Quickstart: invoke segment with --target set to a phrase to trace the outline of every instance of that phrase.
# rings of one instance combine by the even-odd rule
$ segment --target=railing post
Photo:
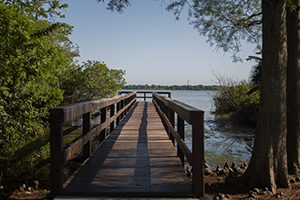
[[[193,164],[194,162],[193,171],[193,192],[196,197],[203,197],[205,188],[204,187],[204,135],[204,112],[196,112],[192,117],[192,122],[193,120],[192,127],[192,140]]]
[[[121,100],[121,104],[120,109],[123,109],[124,105],[124,100]],[[122,112],[120,116],[121,116],[121,118],[122,120],[124,116],[124,112]]]
[[[173,129],[174,127],[175,123],[174,116],[175,118],[174,114],[175,115],[173,110],[172,109],[168,107],[168,116],[169,120],[172,125]],[[174,145],[175,145],[175,141],[174,137],[169,129],[169,132],[170,138],[173,144]]]
[[[113,105],[110,105],[110,117],[113,117],[115,114],[115,104],[111,104]],[[111,122],[110,127],[110,133],[114,130],[114,126],[115,122],[113,122],[115,121]]]
[[[91,129],[91,113],[89,112],[83,115],[83,135],[86,135]],[[84,160],[91,156],[91,141],[88,141],[83,147],[83,156]]]
[[[101,124],[105,122],[107,117],[107,107],[105,107],[101,109]],[[107,135],[107,128],[104,128],[100,133],[100,144],[104,139],[105,141],[105,139]]]
[[[177,117],[177,131],[180,136],[183,140],[183,141],[185,140],[184,129],[184,121],[178,114]],[[181,161],[183,166],[184,166],[184,154],[180,147],[179,146],[178,144],[177,147],[177,154]]]
[[[63,124],[64,114],[62,109],[53,109],[51,110],[50,111],[50,178],[51,196],[53,197],[60,194],[63,188],[63,153],[62,155],[63,147]]]
[[[144,92],[144,101],[146,101],[146,92]]]
[[[117,105],[117,112],[116,110],[117,114],[120,110],[121,104],[120,106],[121,102],[118,102]],[[119,115],[116,120],[116,125],[118,125],[120,121],[120,115]]]

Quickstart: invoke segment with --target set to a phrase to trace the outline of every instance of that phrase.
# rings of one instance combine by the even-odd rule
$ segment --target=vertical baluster
[[[184,133],[185,133],[184,128],[184,121],[178,114],[177,116],[177,131],[180,136],[183,140],[183,141],[185,140],[185,136]],[[177,146],[177,154],[179,157],[181,161],[183,166],[184,166],[184,154],[180,147],[179,146],[178,144]]]
[[[101,124],[105,122],[107,117],[107,107],[105,107],[101,109]],[[107,128],[103,129],[100,133],[100,143],[106,138],[107,134]]]
[[[146,92],[144,92],[144,101],[146,101]]]
[[[169,113],[168,111],[169,116],[168,117],[171,124],[174,129],[175,122],[174,118],[175,118],[174,114],[175,115],[173,110],[170,108],[168,108]],[[175,140],[173,134],[172,135],[171,130],[169,130],[170,138],[173,144],[174,146],[175,144]]]
[[[91,113],[89,112],[83,115],[83,135],[86,135],[89,131],[90,133],[91,127]],[[83,158],[86,159],[89,157],[90,157],[91,153],[91,141],[88,141],[83,147]]]
[[[118,102],[117,105],[117,112],[116,110],[117,114],[120,110],[120,102]],[[116,125],[118,125],[120,121],[120,116],[118,116],[116,120]]]
[[[125,108],[124,107],[124,100],[121,100],[120,104],[121,104],[120,110],[121,109]],[[122,120],[124,116],[124,112],[122,112],[121,114],[121,118]]]
[[[115,114],[115,104],[111,104],[113,105],[110,105],[110,117],[113,117]],[[112,121],[110,124],[110,133],[114,130],[115,122],[116,121]]]

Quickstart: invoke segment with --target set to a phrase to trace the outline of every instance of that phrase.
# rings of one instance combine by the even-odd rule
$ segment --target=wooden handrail
[[[193,107],[183,103],[158,94],[153,92],[153,102],[157,110],[161,117],[166,130],[169,134],[170,139],[172,140],[176,139],[177,144],[177,152],[184,166],[184,155],[187,159],[187,160],[192,167],[193,177],[193,192],[196,197],[204,197],[204,111],[202,111]],[[192,125],[192,153],[187,146],[184,141],[184,121],[185,121]],[[177,113],[178,118],[177,121],[177,128],[178,132],[175,131],[174,126],[174,113]]]
[[[91,156],[91,141],[96,135],[100,133],[100,144],[107,136],[106,129],[109,125],[113,131],[115,122],[118,124],[122,118],[126,115],[131,106],[137,101],[136,92],[132,92],[125,95],[117,96],[116,97],[81,103],[58,107],[50,110],[50,176],[51,196],[59,195],[63,188],[63,164],[74,157],[74,154],[78,152],[83,148],[83,156],[85,159]],[[70,145],[67,149],[63,150],[63,122],[68,121],[80,116],[83,116],[83,134],[79,139]],[[101,123],[91,129],[91,113],[97,110],[101,110]],[[110,117],[107,121],[107,108],[110,108]],[[117,113],[115,113],[115,108],[117,108]]]
[[[151,96],[147,96],[147,94],[151,94],[154,92],[152,91],[136,91],[137,94],[140,94],[141,93],[145,95],[141,96],[137,96],[137,99],[141,98],[145,98],[144,99],[145,102],[147,98],[152,98],[152,94]],[[168,95],[169,98],[171,98],[171,92],[162,91],[158,91],[154,93],[160,94],[164,94]],[[119,94],[127,94],[133,92],[131,91],[120,91]]]

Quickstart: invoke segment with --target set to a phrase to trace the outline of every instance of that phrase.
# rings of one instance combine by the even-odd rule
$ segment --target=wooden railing
[[[136,91],[137,94],[143,94],[143,96],[137,96],[137,99],[142,98],[144,98],[144,101],[148,100],[147,99],[147,98],[151,98],[152,100],[152,95],[153,91]],[[164,94],[168,95],[169,98],[171,98],[171,92],[165,92],[159,91],[154,93],[160,94]],[[125,94],[130,93],[133,91],[120,91],[119,94]],[[151,96],[147,96],[147,94],[151,94]]]
[[[100,134],[100,144],[107,136],[106,129],[109,125],[111,132],[114,128],[127,113],[136,100],[136,92],[131,92],[131,93],[111,98],[94,101],[79,103],[55,108],[50,110],[50,154],[51,152],[50,161],[50,180],[51,196],[59,195],[63,188],[63,164],[74,157],[74,155],[82,150],[83,159],[85,159],[91,156],[91,141],[96,135]],[[68,148],[64,149],[63,144],[63,123],[78,117],[82,115],[83,121],[83,127],[82,136],[76,141],[71,144]],[[101,116],[101,123],[91,129],[91,113],[97,110],[100,110]],[[108,107],[110,111],[110,118],[107,120],[107,111]]]
[[[192,167],[192,171],[193,193],[196,197],[203,197],[204,195],[204,134],[204,111],[199,110],[181,102],[168,98],[164,96],[153,93],[153,102],[156,108],[162,119],[162,120],[170,139],[172,140],[173,144],[175,144],[174,139],[177,143],[177,152],[183,165],[185,160],[184,158],[185,156],[188,162]],[[188,148],[184,141],[184,121],[185,121],[192,125],[192,151]],[[177,133],[175,130],[175,113],[177,113]]]

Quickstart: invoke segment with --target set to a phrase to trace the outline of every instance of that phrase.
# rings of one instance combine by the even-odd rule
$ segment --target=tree
[[[57,106],[62,99],[63,92],[59,87],[59,83],[57,77],[73,60],[73,56],[77,55],[76,51],[72,50],[71,44],[67,37],[72,28],[62,23],[51,23],[46,20],[41,20],[35,21],[33,16],[26,13],[20,6],[12,4],[8,5],[0,2],[0,57],[1,61],[0,66],[0,72],[1,76],[0,83],[0,152],[14,150],[43,133],[43,128],[47,123],[48,109]]]
[[[287,14],[287,31],[288,35],[287,40],[288,52],[287,75],[287,153],[288,169],[290,174],[299,174],[300,170],[300,77],[300,37],[299,39],[300,33],[299,27],[300,25],[299,9],[291,11],[288,7]],[[293,0],[292,4],[298,8],[300,4],[299,0]]]
[[[94,100],[111,97],[117,94],[117,92],[125,85],[125,80],[123,76],[126,72],[122,70],[110,69],[103,62],[97,61],[85,61],[81,66],[77,65],[73,65],[70,69],[66,71],[61,82],[61,88],[64,92],[64,99],[62,103],[60,103],[64,105],[74,103]]]
[[[285,104],[286,100],[286,78],[287,56],[286,12],[286,6],[284,1],[272,1],[262,0],[263,24],[263,38],[262,61],[262,74],[261,99],[259,109],[258,121],[253,152],[248,169],[245,172],[240,179],[240,183],[252,187],[268,187],[272,192],[276,191],[277,187],[284,187],[289,188],[290,186],[288,179],[287,159],[286,148],[286,136],[287,132],[286,119],[286,108]]]

